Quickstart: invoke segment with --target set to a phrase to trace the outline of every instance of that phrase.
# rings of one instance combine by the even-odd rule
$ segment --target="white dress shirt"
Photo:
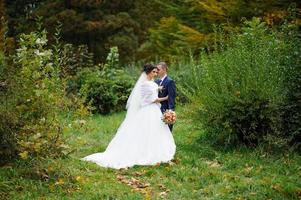
[[[164,80],[167,76],[168,75],[164,75],[164,77],[159,80],[161,80],[159,85],[161,86]]]

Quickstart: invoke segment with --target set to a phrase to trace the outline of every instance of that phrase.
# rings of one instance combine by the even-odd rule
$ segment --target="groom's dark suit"
[[[176,89],[175,83],[170,77],[166,76],[162,82],[161,84],[161,79],[159,79],[155,81],[159,86],[163,86],[163,90],[161,91],[159,91],[158,97],[160,98],[168,96],[168,100],[164,101],[161,102],[161,109],[162,113],[166,111],[167,110],[173,110],[175,109],[175,105]],[[169,125],[170,130],[172,131],[173,125]]]

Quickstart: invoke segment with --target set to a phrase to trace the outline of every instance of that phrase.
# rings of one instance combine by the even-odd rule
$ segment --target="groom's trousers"
[[[168,125],[171,132],[172,132],[173,126],[173,124],[170,124]]]

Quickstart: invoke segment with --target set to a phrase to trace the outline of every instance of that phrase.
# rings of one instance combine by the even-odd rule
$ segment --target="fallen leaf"
[[[215,161],[206,161],[204,162],[210,166],[210,167],[214,167],[215,168],[220,167],[220,165],[217,161],[213,160]]]
[[[29,152],[25,151],[21,153],[19,153],[19,154],[22,160],[23,158],[23,160],[27,159],[28,155],[28,153]]]
[[[167,192],[161,192],[159,193],[159,197],[163,198],[161,197],[166,197],[167,196]]]

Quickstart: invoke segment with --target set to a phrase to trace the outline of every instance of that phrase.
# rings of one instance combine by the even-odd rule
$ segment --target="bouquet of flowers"
[[[176,121],[176,115],[175,111],[171,110],[166,110],[163,114],[162,120],[167,124],[174,124]]]

